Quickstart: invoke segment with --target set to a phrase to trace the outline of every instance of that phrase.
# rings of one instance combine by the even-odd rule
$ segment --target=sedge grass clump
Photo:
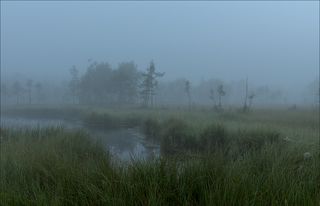
[[[163,154],[166,154],[175,152],[179,152],[193,148],[197,149],[196,145],[193,145],[193,142],[195,142],[195,138],[192,131],[190,126],[184,121],[180,119],[170,118],[162,124],[161,141],[161,149]]]
[[[211,150],[218,147],[224,147],[229,142],[228,138],[228,134],[225,127],[223,125],[219,124],[213,124],[208,126],[207,126],[200,135],[200,144],[203,149],[207,150]]]
[[[239,148],[241,153],[248,151],[257,150],[261,149],[261,148],[267,144],[276,144],[281,143],[281,139],[280,134],[278,131],[272,130],[259,129],[256,129],[252,130],[238,130],[235,137],[236,143]]]
[[[0,135],[5,135],[5,141],[1,141],[1,170],[0,190],[1,202],[7,205],[77,205],[81,204],[92,205],[100,204],[96,199],[99,195],[99,191],[102,186],[99,180],[102,176],[101,171],[107,171],[112,172],[109,156],[103,148],[98,145],[85,133],[80,131],[76,132],[68,132],[62,128],[53,128],[41,129],[18,130],[3,133]],[[0,129],[2,131],[8,129]]]

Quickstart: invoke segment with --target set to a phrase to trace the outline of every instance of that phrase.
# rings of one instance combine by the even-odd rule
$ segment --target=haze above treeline
[[[82,76],[92,62],[108,62],[113,69],[117,68],[119,63],[133,61],[139,71],[145,71],[153,59],[157,71],[166,73],[159,81],[159,89],[169,86],[168,92],[158,90],[158,98],[166,99],[170,103],[185,102],[186,96],[184,89],[186,80],[190,81],[193,101],[201,103],[210,103],[210,88],[218,86],[210,83],[218,80],[223,82],[226,88],[231,87],[225,98],[228,103],[243,102],[243,92],[235,92],[243,86],[247,77],[252,92],[267,87],[272,91],[283,95],[277,102],[282,104],[311,103],[316,101],[319,78],[319,2],[314,1],[304,2],[167,2],[15,2],[1,1],[1,82],[12,86],[16,80],[25,85],[29,78],[53,90],[65,91],[70,81],[70,69],[74,64]]]

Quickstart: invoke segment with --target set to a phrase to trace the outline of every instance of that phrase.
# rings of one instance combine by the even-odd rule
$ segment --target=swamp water
[[[13,117],[5,116],[1,116],[1,126],[5,127],[14,128],[21,128],[56,127],[62,127],[68,130],[75,130],[79,129],[86,132],[93,138],[103,145],[112,155],[115,159],[124,162],[128,162],[132,160],[146,160],[154,158],[159,157],[160,153],[160,146],[151,142],[146,141],[144,135],[140,132],[138,128],[119,128],[110,130],[100,129],[90,127],[84,124],[80,121],[72,121],[60,119],[35,118]]]

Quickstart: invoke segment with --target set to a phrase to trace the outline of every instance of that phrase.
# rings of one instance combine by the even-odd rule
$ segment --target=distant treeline
[[[46,82],[37,82],[31,79],[23,81],[5,82],[1,82],[1,102],[5,104],[32,104],[65,103],[106,106],[110,105],[125,106],[137,106],[152,107],[155,105],[175,105],[191,107],[198,105],[209,105],[216,109],[221,109],[227,106],[240,106],[245,109],[249,109],[254,105],[292,105],[299,103],[317,105],[319,102],[319,79],[314,80],[304,89],[305,93],[300,95],[295,93],[295,98],[288,98],[289,94],[282,90],[273,88],[272,90],[269,86],[253,86],[248,79],[244,80],[235,81],[227,83],[217,78],[210,78],[201,82],[196,85],[189,80],[181,78],[170,82],[159,81],[165,74],[157,71],[156,66],[152,60],[149,65],[144,71],[138,70],[137,66],[133,61],[119,63],[114,69],[108,62],[91,62],[84,73],[80,74],[79,70],[74,65],[69,71],[69,81],[59,85],[57,82],[54,86]]]
[[[119,104],[122,105],[131,105],[140,102],[145,106],[153,106],[154,102],[154,96],[156,95],[157,77],[161,77],[165,74],[156,72],[154,63],[151,61],[150,65],[146,70],[146,72],[139,72],[134,62],[124,62],[119,64],[117,68],[113,69],[108,63],[99,63],[95,62],[90,65],[85,73],[80,77],[78,71],[74,66],[70,71],[72,78],[69,84],[69,86],[74,103],[88,104],[109,105]]]
[[[112,69],[108,63],[92,63],[88,68],[85,74],[81,76],[78,75],[78,71],[75,67],[71,69],[72,78],[69,85],[73,99],[73,103],[94,104],[104,105],[109,104],[133,104],[137,100],[138,92],[138,87],[141,76],[140,72],[137,70],[137,66],[132,62],[126,63],[120,63],[116,69]]]
[[[132,105],[141,104],[146,107],[154,105],[154,97],[156,94],[156,90],[158,83],[157,79],[165,74],[156,71],[155,64],[151,60],[149,67],[143,72],[138,70],[134,62],[121,62],[116,68],[112,68],[110,64],[106,62],[94,62],[89,65],[86,71],[83,75],[80,75],[79,70],[74,66],[69,70],[71,77],[70,81],[59,90],[50,88],[44,88],[42,83],[38,82],[36,84],[33,80],[29,79],[24,84],[19,81],[16,81],[10,85],[3,83],[1,85],[1,97],[2,95],[5,103],[13,104],[15,100],[16,104],[25,104],[42,103],[49,102],[45,99],[59,99],[59,95],[61,97],[62,101],[66,103],[71,101],[74,104],[105,105]],[[60,102],[54,100],[52,102]]]

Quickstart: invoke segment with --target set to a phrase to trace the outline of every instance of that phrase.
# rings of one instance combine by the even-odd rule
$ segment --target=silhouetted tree
[[[80,84],[80,99],[82,103],[93,104],[101,104],[99,105],[110,103],[114,101],[115,97],[116,86],[113,80],[113,72],[111,66],[106,62],[98,63],[93,61],[89,66],[85,74],[81,77]]]
[[[9,91],[7,85],[4,83],[2,83],[1,86],[1,101],[3,97],[4,102],[3,100],[4,104],[8,103],[7,102],[7,97],[9,97]]]
[[[134,103],[138,93],[138,81],[140,75],[134,62],[123,62],[118,65],[117,69],[113,70],[108,63],[99,63],[93,62],[88,68],[85,74],[81,77],[80,84],[80,101],[84,103],[95,104],[130,104]]]
[[[32,92],[33,80],[29,79],[28,79],[26,83],[27,90],[28,96],[28,101],[30,105],[32,102]]]
[[[213,101],[214,109],[218,108],[217,107],[216,97],[214,89],[210,89],[210,94],[209,98]]]
[[[38,103],[40,103],[44,98],[43,87],[41,83],[39,82],[38,82],[34,85],[35,89]]]
[[[113,76],[112,81],[114,82],[115,86],[115,93],[117,94],[118,98],[118,103],[124,104],[128,104],[133,103],[137,95],[138,91],[138,89],[137,91],[139,75],[136,66],[133,62],[122,62],[124,63],[120,63],[117,69],[113,71]]]
[[[143,101],[143,105],[146,107],[151,106],[151,108],[154,104],[155,89],[157,86],[157,78],[160,77],[164,76],[164,73],[160,73],[156,72],[154,63],[155,62],[151,61],[150,65],[145,73],[142,73],[142,76],[143,80],[140,86],[141,90],[142,89],[140,93],[142,97]]]
[[[12,86],[12,92],[15,97],[16,95],[16,104],[19,104],[20,102],[20,97],[24,92],[24,90],[20,82],[19,81],[15,81]]]
[[[248,109],[247,100],[248,102],[248,78],[246,78],[245,89],[245,101],[244,102],[243,111],[247,111]]]
[[[318,100],[317,98],[318,102],[318,109],[320,106],[320,87],[319,85],[318,92],[318,98],[317,96]]]
[[[72,67],[69,71],[71,75],[71,80],[69,84],[70,91],[72,96],[73,104],[77,103],[76,102],[76,100],[79,94],[79,73],[78,69],[74,66],[72,66]]]
[[[252,106],[253,100],[256,95],[253,91],[248,97],[249,101],[248,109],[250,109]]]
[[[306,89],[307,95],[311,97],[312,97],[312,104],[313,104],[317,107],[319,107],[320,103],[320,82],[318,77],[317,79],[316,79],[309,83]]]
[[[255,98],[256,94],[253,92],[252,91],[249,95],[248,82],[248,78],[246,78],[245,87],[245,99],[243,109],[244,112],[248,111],[252,107],[253,99]],[[261,88],[257,91],[262,92]]]
[[[225,93],[224,89],[223,84],[221,84],[219,85],[217,90],[219,99],[219,105],[218,106],[221,110],[222,106],[221,100],[223,96],[225,96],[226,93]]]
[[[191,81],[187,80],[185,82],[185,91],[187,95],[188,101],[188,105],[190,109],[191,107],[191,98],[190,89],[191,85],[190,87],[190,82]]]

